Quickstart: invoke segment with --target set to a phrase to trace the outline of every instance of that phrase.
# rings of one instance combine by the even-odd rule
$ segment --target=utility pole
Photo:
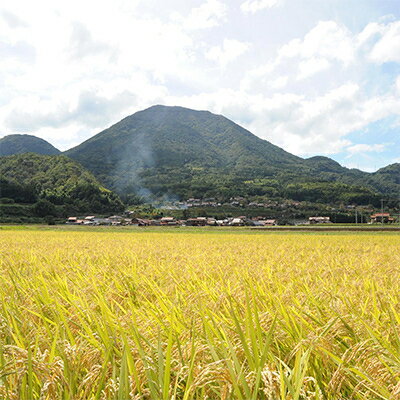
[[[355,221],[356,225],[358,222],[358,218],[356,217],[358,217],[357,212],[357,208],[355,208]]]
[[[381,221],[382,225],[384,223],[383,220],[384,203],[384,201],[386,200],[382,199],[381,200],[381,215],[382,213],[381,217]]]

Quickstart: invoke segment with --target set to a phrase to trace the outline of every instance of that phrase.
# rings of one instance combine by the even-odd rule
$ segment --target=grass
[[[248,226],[238,227],[225,226],[217,227],[165,226],[155,226],[139,227],[134,225],[120,226],[95,226],[73,225],[62,224],[56,225],[32,224],[23,225],[19,224],[1,224],[0,231],[44,231],[65,232],[130,233],[168,233],[181,234],[179,233],[206,234],[255,234],[259,235],[261,233],[266,234],[279,232],[281,234],[293,232],[311,234],[315,232],[322,235],[325,232],[339,234],[343,232],[347,235],[352,233],[361,234],[365,232],[369,234],[372,232],[388,234],[392,233],[397,234],[400,232],[400,225],[391,224],[386,226],[376,225],[357,225],[352,226],[336,224],[328,225],[283,226],[261,227]]]
[[[400,277],[400,235],[387,233],[338,234],[260,233],[241,230],[239,234],[226,231],[215,234],[205,231],[201,235],[192,230],[145,231],[73,230],[2,229],[0,235],[0,399],[111,399],[116,400],[139,399],[288,399],[400,399],[400,296],[397,283]]]

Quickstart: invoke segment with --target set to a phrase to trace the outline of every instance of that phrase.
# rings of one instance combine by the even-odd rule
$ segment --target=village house
[[[246,224],[247,218],[245,216],[241,216],[239,217],[233,218],[231,222],[230,223],[231,226],[245,226]]]
[[[95,216],[88,216],[84,218],[84,220],[83,224],[86,225],[95,225]]]
[[[124,217],[116,215],[115,215],[108,217],[109,220],[114,221],[119,221],[123,220]]]
[[[149,219],[139,218],[132,218],[132,224],[138,226],[148,226],[150,225],[150,221]]]
[[[124,219],[122,216],[114,215],[109,217],[108,216],[108,220],[112,223],[110,224],[114,226],[118,225],[122,225],[122,223]]]
[[[309,217],[309,224],[316,224],[331,223],[330,218],[331,217]]]
[[[68,217],[66,224],[71,225],[83,225],[85,223],[85,219],[78,217]]]
[[[95,226],[96,225],[110,225],[113,223],[107,218],[98,218],[98,217],[94,219]]]
[[[248,225],[262,227],[264,226],[264,221],[262,220],[256,219],[252,219],[248,221]]]
[[[186,221],[186,225],[189,226],[206,226],[207,224],[207,218],[205,217],[198,217],[196,218],[190,218]]]
[[[174,217],[162,217],[160,221],[160,225],[165,226],[174,226],[178,225],[178,223],[175,219]]]
[[[111,225],[111,221],[109,219],[105,218],[101,218],[93,216],[87,216],[85,217],[68,217],[66,223],[66,224],[73,225]]]
[[[142,227],[149,226],[159,226],[161,225],[160,220],[149,219],[139,218],[135,218],[132,220],[132,224],[135,225]]]
[[[250,225],[257,226],[261,226],[259,227],[266,226],[272,226],[277,225],[277,220],[275,219],[265,219],[262,217],[256,217],[251,220],[247,222],[252,224]]]
[[[392,223],[394,222],[394,218],[390,216],[390,213],[376,213],[370,216],[371,220],[370,222],[371,224],[376,223]]]

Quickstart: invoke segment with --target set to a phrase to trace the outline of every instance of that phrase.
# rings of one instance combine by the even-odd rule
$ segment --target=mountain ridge
[[[328,157],[317,156],[306,159],[296,156],[269,142],[258,137],[239,125],[223,116],[206,111],[199,111],[177,106],[156,105],[128,116],[79,145],[64,153],[76,160],[90,170],[107,186],[120,193],[151,193],[159,197],[165,195],[178,197],[206,195],[227,197],[241,194],[251,196],[285,196],[285,187],[292,183],[323,182],[333,192],[335,182],[346,185],[348,191],[359,191],[359,187],[366,187],[372,192],[392,193],[400,190],[396,181],[390,173],[383,184],[379,183],[376,178],[380,176],[344,167]],[[394,167],[394,175],[398,168]]]
[[[362,198],[364,202],[375,201],[379,195],[397,195],[400,191],[400,164],[392,164],[372,173],[347,168],[330,158],[323,156],[316,156],[305,159],[294,155],[252,133],[224,116],[205,110],[193,110],[178,106],[155,105],[126,117],[76,146],[62,153],[78,162],[94,174],[103,185],[123,196],[135,195],[144,196],[148,201],[155,198],[216,197],[228,198],[236,195],[253,196],[304,198],[314,201],[328,201],[331,194],[336,201],[349,201]],[[343,193],[341,199],[336,193]],[[318,191],[325,194],[318,196]]]

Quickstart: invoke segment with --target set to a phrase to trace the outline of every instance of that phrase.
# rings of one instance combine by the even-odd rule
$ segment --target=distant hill
[[[324,172],[341,174],[342,173],[347,173],[348,169],[342,166],[337,162],[327,157],[321,156],[315,156],[304,160],[305,164],[309,166],[316,171],[323,173]]]
[[[63,155],[55,156],[38,155],[32,152],[0,158],[0,198],[10,199],[17,203],[33,203],[39,200],[47,200],[56,205],[62,205],[78,212],[84,212],[88,211],[100,213],[118,211],[122,210],[123,206],[118,196],[109,190],[104,188],[90,172],[85,169],[78,163]]]
[[[395,163],[380,169],[378,171],[373,174],[373,176],[379,178],[379,180],[384,181],[388,183],[391,183],[400,184],[400,163]]]
[[[46,141],[42,139],[32,135],[22,134],[12,134],[4,137],[0,139],[0,156],[6,156],[25,153],[30,152],[45,155],[56,155],[61,152],[52,145]]]
[[[153,106],[128,117],[65,153],[89,169],[103,184],[124,196],[135,194],[147,197],[174,199],[192,197],[216,197],[227,199],[233,196],[259,196],[280,197],[322,202],[347,202],[376,203],[381,193],[392,195],[400,192],[400,186],[395,179],[388,177],[389,173],[380,172],[370,174],[354,169],[347,169],[329,158],[320,156],[304,159],[293,155],[265,140],[261,139],[223,116],[204,111],[197,111],[179,107]],[[385,176],[385,184],[380,180]]]
[[[395,163],[380,169],[374,173],[365,175],[362,180],[364,184],[372,186],[382,193],[387,193],[400,200],[400,163]]]

